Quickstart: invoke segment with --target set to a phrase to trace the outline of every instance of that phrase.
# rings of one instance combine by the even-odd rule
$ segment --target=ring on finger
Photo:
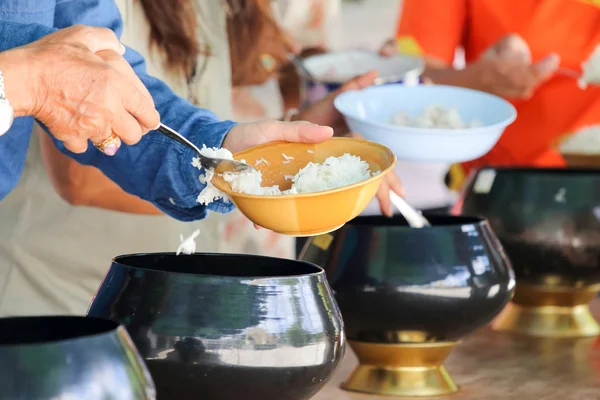
[[[111,135],[98,144],[94,143],[95,147],[107,155],[111,156],[115,154],[121,145],[121,141],[119,137],[112,131]]]

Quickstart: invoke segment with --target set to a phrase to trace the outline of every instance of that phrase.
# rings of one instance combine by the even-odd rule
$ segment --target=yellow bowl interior
[[[262,186],[279,185],[281,190],[290,189],[292,181],[284,179],[286,175],[294,175],[310,162],[321,163],[331,156],[339,157],[346,153],[358,156],[369,164],[372,171],[381,171],[381,173],[367,180],[343,187],[314,193],[274,196],[251,195],[233,192],[229,184],[217,174],[224,172],[218,168],[212,182],[220,190],[226,193],[240,211],[255,223],[276,232],[296,236],[308,236],[335,230],[362,212],[375,195],[384,176],[393,169],[396,162],[396,156],[385,146],[364,140],[348,138],[333,138],[325,142],[315,144],[280,142],[271,143],[259,146],[234,154],[236,160],[244,160],[262,172],[263,179]],[[260,158],[268,162],[255,165]],[[294,158],[287,162],[283,154]]]

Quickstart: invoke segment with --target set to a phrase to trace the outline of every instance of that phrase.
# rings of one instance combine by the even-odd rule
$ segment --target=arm
[[[426,69],[423,74],[423,78],[428,78],[439,84],[449,84],[473,88],[475,81],[470,73],[463,70],[455,70],[452,66],[456,49],[462,45],[467,19],[467,6],[465,0],[447,0],[441,8],[438,0],[404,0],[396,35],[398,49],[400,53],[423,57],[426,64]]]
[[[115,156],[109,158],[90,145],[85,153],[75,154],[68,151],[61,142],[53,139],[58,149],[81,164],[95,166],[123,189],[153,203],[162,211],[180,220],[189,221],[204,218],[209,210],[227,212],[234,208],[232,204],[218,201],[206,206],[200,206],[196,201],[197,196],[204,187],[197,178],[201,172],[190,164],[194,155],[193,151],[173,142],[156,132],[150,132],[135,146],[123,146]],[[198,145],[204,144],[209,147],[220,147],[226,135],[235,124],[229,121],[221,123],[211,111],[196,108],[185,100],[176,96],[162,81],[146,75],[144,59],[133,50],[127,49],[125,57],[152,95],[163,122],[177,130]],[[60,28],[78,24],[108,27],[120,35],[122,26],[119,12],[113,0],[58,0],[56,9],[55,27]]]
[[[151,204],[125,192],[116,184],[109,179],[99,170],[93,167],[81,165],[59,152],[50,137],[44,133],[40,132],[41,151],[44,163],[54,188],[63,200],[72,205],[96,207],[120,212],[150,215],[163,215],[160,211]]]

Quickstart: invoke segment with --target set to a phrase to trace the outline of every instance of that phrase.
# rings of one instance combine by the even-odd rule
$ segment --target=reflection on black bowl
[[[318,392],[332,376],[343,356],[345,344],[342,320],[323,271],[314,265],[296,261],[254,256],[205,254],[182,256],[166,253],[122,256],[115,259],[89,310],[89,316],[101,316],[123,322],[147,363],[157,387],[158,396],[180,400],[206,398],[214,400],[248,399],[270,399],[295,400],[308,399]]]
[[[513,301],[516,306],[511,307],[496,324],[499,329],[506,329],[534,335],[547,336],[577,336],[596,335],[600,330],[585,305],[596,295],[600,281],[600,170],[569,169],[485,168],[472,175],[453,211],[454,214],[481,215],[487,218],[511,260],[519,283]]]
[[[320,236],[309,240],[300,259],[321,264],[325,268],[344,318],[348,340],[363,364],[345,385],[348,389],[380,394],[403,395],[432,395],[456,391],[455,387],[439,368],[457,340],[490,322],[502,309],[511,297],[514,284],[514,276],[500,244],[493,234],[486,221],[476,218],[428,215],[432,228],[410,229],[402,217],[359,217],[332,234]],[[412,385],[417,379],[406,372],[429,364],[436,373]],[[382,380],[384,366],[388,366],[391,372]],[[379,369],[368,371],[369,365],[380,365]],[[397,371],[405,366],[404,375],[399,376]]]
[[[0,399],[31,400],[78,399],[95,400],[116,399],[147,400],[156,399],[155,387],[146,368],[124,328],[113,322],[94,318],[76,317],[20,317],[0,319]]]

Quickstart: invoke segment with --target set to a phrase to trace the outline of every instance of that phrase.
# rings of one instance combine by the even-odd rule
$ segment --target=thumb
[[[560,63],[560,57],[556,54],[551,54],[532,65],[532,70],[538,81],[542,81],[547,79],[553,74],[554,74],[559,67]]]
[[[385,57],[390,57],[396,55],[398,52],[397,40],[392,39],[388,40],[387,40],[379,50],[379,55]]]
[[[318,125],[303,121],[295,122],[289,122],[271,121],[266,124],[263,133],[266,139],[266,142],[277,141],[308,143],[317,143],[325,141],[329,139],[333,136],[333,129],[330,127]]]
[[[372,70],[364,74],[356,77],[347,82],[335,92],[336,95],[342,93],[346,91],[355,90],[359,90],[373,85],[377,77],[379,76],[378,71]]]

